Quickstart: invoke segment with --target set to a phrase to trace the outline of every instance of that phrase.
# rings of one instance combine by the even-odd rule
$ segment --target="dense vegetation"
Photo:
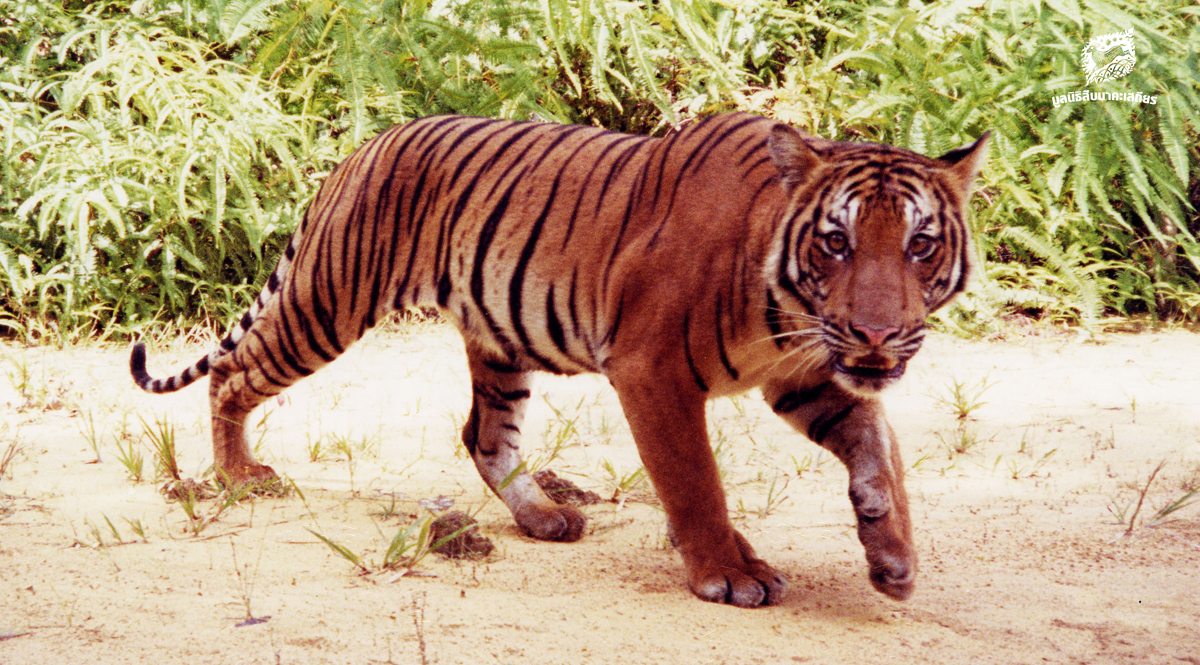
[[[1200,320],[1200,9],[1187,0],[1041,0],[867,3],[861,0],[775,1],[431,0],[0,0],[0,322],[12,335],[55,341],[98,335],[119,337],[154,326],[203,323],[218,328],[237,315],[257,290],[324,174],[353,148],[389,124],[433,113],[448,112],[597,124],[626,131],[659,133],[700,114],[739,109],[771,115],[831,138],[884,141],[935,155],[993,129],[996,139],[976,211],[982,279],[944,323],[980,330],[1008,312],[1093,326],[1102,315]],[[1132,29],[1138,61],[1129,76],[1085,87],[1079,52],[1091,37]],[[1060,102],[1059,96],[1086,90],[1143,94],[1135,101]]]

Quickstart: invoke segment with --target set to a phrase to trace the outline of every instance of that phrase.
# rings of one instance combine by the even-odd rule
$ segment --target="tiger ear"
[[[938,160],[947,166],[946,171],[959,182],[963,190],[969,192],[971,187],[986,161],[987,152],[991,131],[987,131],[973,143],[951,151],[941,156]]]
[[[822,162],[820,155],[811,147],[800,133],[786,124],[777,124],[772,129],[767,142],[769,153],[778,170],[786,192],[790,195],[797,185],[801,181]]]

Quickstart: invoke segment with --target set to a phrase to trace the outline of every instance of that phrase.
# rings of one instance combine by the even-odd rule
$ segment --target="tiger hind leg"
[[[492,361],[482,352],[473,350],[468,343],[468,350],[473,398],[471,411],[462,435],[464,445],[470,453],[482,478],[510,510],[516,522],[526,533],[541,540],[574,541],[580,538],[586,525],[586,516],[576,508],[557,504],[546,495],[525,467],[519,450],[520,432],[530,392],[530,373]]]
[[[339,340],[338,349],[322,348],[320,352],[300,353],[291,350],[275,310],[269,310],[256,329],[256,333],[243,338],[234,349],[211,364],[209,392],[214,452],[214,465],[219,480],[227,486],[240,487],[272,488],[279,478],[273,469],[257,460],[245,436],[246,420],[253,410],[268,399],[277,395],[338,357],[354,340]]]
[[[257,460],[245,437],[245,422],[250,413],[260,404],[274,394],[278,394],[283,388],[266,394],[253,382],[248,372],[237,367],[232,352],[218,360],[211,369],[209,394],[212,422],[212,432],[214,451],[214,468],[220,482],[227,487],[268,487],[278,481],[278,476],[273,469]]]

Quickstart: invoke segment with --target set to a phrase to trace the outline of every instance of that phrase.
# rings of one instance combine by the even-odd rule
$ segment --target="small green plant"
[[[162,490],[167,499],[178,503],[188,519],[187,526],[193,536],[198,536],[209,526],[217,521],[223,513],[247,498],[262,490],[254,486],[244,485],[232,488],[228,486],[218,493],[212,481],[198,482],[191,479],[170,481],[164,485]],[[214,498],[217,498],[210,512],[206,514],[201,503]],[[287,487],[281,480],[280,485]]]
[[[368,574],[372,571],[368,562],[345,546],[312,529],[306,529],[312,534],[332,550],[336,554],[350,563],[357,569],[360,574]]]
[[[12,466],[18,454],[22,453],[23,447],[15,438],[8,442],[0,456],[0,479],[7,477],[11,479],[11,472]]]
[[[181,477],[177,461],[175,432],[173,424],[166,418],[160,419],[156,415],[153,426],[144,419],[140,419],[142,424],[144,434],[149,440],[155,468],[155,479],[159,481],[168,480],[180,481]]]
[[[827,452],[823,449],[817,451],[815,454],[811,452],[806,452],[802,458],[798,458],[794,455],[791,456],[792,465],[794,469],[794,474],[796,478],[801,478],[805,474],[811,472],[817,473],[821,472],[824,465],[830,459]]]
[[[1057,452],[1057,448],[1050,450],[1037,460],[1029,465],[1024,465],[1020,464],[1015,460],[1010,459],[1007,466],[1012,479],[1028,478],[1035,477],[1040,470],[1049,462],[1053,455]]]
[[[145,528],[140,519],[123,518],[134,534],[144,542],[148,542],[148,538],[146,533]]]
[[[911,472],[916,473],[922,471],[926,465],[931,459],[931,454],[925,454],[918,458],[910,464],[909,469]]]
[[[329,448],[343,455],[349,461],[365,457],[378,457],[381,441],[381,437],[377,434],[356,436],[348,435],[330,435],[331,444]]]
[[[236,544],[231,536],[230,542],[233,565],[238,584],[238,590],[241,602],[245,612],[245,619],[235,625],[241,627],[253,625],[269,620],[271,616],[254,617],[252,610],[251,601],[258,572],[258,565],[261,561],[261,548],[259,559],[256,563],[253,574],[243,570],[239,565],[236,553]]]
[[[1111,497],[1107,509],[1116,519],[1118,524],[1125,527],[1122,537],[1129,537],[1139,525],[1138,520],[1152,486],[1168,462],[1164,459],[1157,464],[1143,484],[1133,483],[1129,487],[1133,492],[1133,497],[1128,499],[1118,495]],[[1169,501],[1160,508],[1147,520],[1143,520],[1140,526],[1154,526],[1162,523],[1170,516],[1195,502],[1200,491],[1200,487],[1185,485],[1182,493]]]
[[[738,512],[742,515],[752,513],[761,519],[768,516],[789,497],[783,493],[792,479],[785,475],[781,486],[779,482],[781,476],[776,472],[767,489],[767,493],[762,507],[752,510],[748,509],[745,505],[743,499],[738,499]]]
[[[1152,525],[1162,523],[1171,515],[1195,502],[1200,491],[1200,487],[1183,490],[1183,493],[1168,502],[1162,507],[1151,517],[1150,522]]]
[[[132,440],[127,440],[123,442],[120,438],[114,439],[117,450],[116,455],[117,459],[125,469],[130,479],[136,484],[142,482],[144,471],[144,456]]]
[[[982,395],[996,384],[996,382],[989,382],[987,376],[974,383],[952,379],[942,392],[928,394],[936,403],[946,408],[959,420],[967,420],[972,413],[988,403],[981,400]]]
[[[987,441],[982,439],[976,430],[965,425],[965,421],[959,421],[959,425],[949,432],[934,432],[936,436],[951,457],[975,452]]]
[[[85,523],[92,537],[95,541],[95,545],[90,547],[102,548],[106,547],[101,530],[97,525],[88,520]],[[86,543],[78,543],[82,545],[86,545]]]
[[[263,456],[263,451],[268,433],[267,420],[272,411],[272,406],[269,402],[262,410],[261,416],[251,431],[257,434],[252,447],[255,456],[261,459]]]
[[[108,516],[104,514],[103,519],[104,523],[103,528],[89,520],[85,520],[85,524],[95,544],[93,545],[76,540],[77,544],[95,548],[104,548],[113,545],[121,545],[127,543],[116,526]],[[105,537],[106,533],[111,536],[112,542],[106,542]],[[144,534],[144,530],[138,534],[145,540]],[[137,526],[140,528],[140,521]]]
[[[1021,454],[1025,454],[1029,449],[1030,442],[1029,441],[1029,429],[1028,427],[1023,431],[1022,435],[1017,453]]]
[[[626,499],[646,489],[648,480],[644,466],[640,466],[635,470],[625,473],[619,472],[609,460],[603,460],[600,465],[606,476],[606,482],[614,489],[610,501],[618,503],[624,503]]]
[[[22,401],[16,408],[21,411],[32,410],[56,409],[63,407],[63,398],[66,391],[65,387],[59,384],[56,379],[43,376],[36,376],[30,368],[26,353],[19,353],[14,357],[7,357],[14,368],[6,373],[9,381],[20,397]]]
[[[379,504],[380,508],[379,512],[374,513],[378,518],[385,520],[399,517],[402,513],[398,510],[397,501],[397,496],[393,491],[386,494],[388,502]]]
[[[730,441],[719,422],[715,422],[711,425],[713,430],[710,434],[710,440],[719,475],[723,483],[727,482],[727,477],[732,457]]]
[[[561,456],[565,449],[579,441],[578,423],[580,418],[579,412],[583,404],[583,397],[575,408],[575,414],[572,418],[565,415],[565,409],[560,409],[554,406],[544,394],[544,400],[554,414],[554,418],[548,421],[544,438],[545,442],[545,453],[530,460],[528,467],[531,473],[547,467]]]
[[[368,575],[375,571],[413,569],[430,554],[475,526],[472,521],[456,530],[435,540],[432,535],[434,522],[436,517],[433,513],[427,512],[406,526],[400,527],[391,538],[381,560],[375,563],[359,555],[349,548],[312,529],[306,529],[339,556],[350,563],[360,575]]]
[[[323,442],[325,437],[319,435],[313,436],[310,432],[306,432],[306,449],[310,462],[316,462],[321,460],[325,451]]]
[[[102,463],[102,458],[100,447],[101,436],[95,420],[94,412],[89,408],[86,412],[81,415],[81,421],[79,425],[80,432],[88,443],[95,456],[91,463]]]
[[[401,568],[412,568],[431,551],[429,540],[433,518],[431,515],[415,521],[406,528],[398,529],[396,533],[392,538],[382,560],[381,566],[386,569],[393,570]]]

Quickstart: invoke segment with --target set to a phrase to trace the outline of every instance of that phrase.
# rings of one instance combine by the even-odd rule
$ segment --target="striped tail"
[[[211,365],[234,349],[278,290],[291,264],[302,235],[303,225],[294,234],[272,273],[254,302],[217,346],[190,366],[175,375],[162,379],[153,378],[146,370],[147,353],[145,343],[139,342],[134,344],[130,357],[130,370],[135,382],[143,391],[158,394],[175,392],[208,375]]]

